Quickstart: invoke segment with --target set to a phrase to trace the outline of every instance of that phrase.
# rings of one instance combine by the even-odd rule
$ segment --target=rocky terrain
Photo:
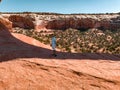
[[[120,28],[120,14],[107,14],[109,15],[105,14],[101,15],[102,14],[93,15],[95,14],[91,15],[63,15],[59,14],[57,15],[53,15],[45,14],[47,15],[35,14],[34,13],[32,14],[27,13],[21,14],[13,14],[15,13],[9,14],[10,13],[6,14],[1,14],[0,16],[1,16],[7,19],[12,22],[12,26],[14,27],[18,27],[30,29],[37,29],[35,30],[40,31],[42,29],[66,29],[70,28],[77,29],[88,29],[93,28],[102,29],[106,30],[107,29],[113,30],[118,29]]]
[[[74,14],[68,15],[45,13],[29,13],[25,12],[27,13],[5,13],[1,14],[1,17],[8,20],[10,22],[9,24],[16,30],[14,31],[13,29],[13,32],[21,33],[34,38],[46,44],[50,44],[50,34],[48,34],[45,36],[40,33],[46,31],[51,30],[55,30],[57,37],[59,45],[58,46],[59,49],[63,49],[64,51],[81,53],[84,52],[100,53],[119,54],[120,52],[120,42],[119,38],[120,32],[120,15],[119,13],[109,14]],[[61,30],[65,30],[67,32],[62,32]],[[75,31],[75,30],[79,30],[80,31]],[[82,32],[82,31],[86,31],[87,32]],[[73,38],[68,38],[71,37]],[[66,43],[61,43],[64,42]]]
[[[55,17],[51,16],[51,19],[47,18],[48,16],[45,15],[41,16],[41,18],[45,17],[44,23],[40,24],[40,20],[36,21],[36,18],[29,18],[23,15],[15,16],[16,17],[22,17],[20,18],[13,18],[14,15],[6,14],[1,14],[0,17],[0,90],[120,90],[120,54],[114,54],[116,55],[105,53],[73,53],[63,52],[58,49],[57,52],[58,57],[55,57],[51,56],[52,51],[50,46],[42,43],[30,37],[23,35],[24,34],[10,33],[13,31],[13,27],[20,27],[30,29],[34,29],[38,31],[42,29],[48,29],[48,25],[50,29],[62,29],[60,28],[53,28],[53,26],[49,26],[48,22],[52,22],[52,17],[53,19],[53,23],[57,21],[54,21],[56,16]],[[106,18],[107,19],[114,19],[120,21],[117,19],[119,15],[109,15],[111,16]],[[118,25],[118,21],[117,24],[115,24],[115,29],[119,29],[116,25]],[[105,19],[105,14],[104,16],[100,16]],[[65,26],[62,23],[61,26]],[[40,17],[39,15],[37,16]],[[66,28],[61,28],[64,29]]]

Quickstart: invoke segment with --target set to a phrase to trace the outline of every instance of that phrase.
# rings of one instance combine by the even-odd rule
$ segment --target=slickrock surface
[[[3,17],[0,15],[0,30],[7,30],[11,31],[12,29],[12,22],[11,22],[7,19]]]
[[[0,90],[120,90],[120,56],[115,55],[99,54],[82,54],[72,53],[74,54],[69,53],[57,52],[58,57],[52,57],[50,47],[42,44],[29,37],[19,34],[10,34],[10,36],[6,36],[2,37],[0,34],[0,46],[1,44],[0,51],[0,62],[1,60],[0,67]]]
[[[50,46],[47,46],[34,39],[21,34],[10,33],[9,30],[10,30],[7,25],[3,23],[2,19],[0,19],[0,90],[120,90],[120,55],[102,54],[95,53],[89,54],[91,53],[72,53],[62,52],[58,50],[57,51],[57,57],[54,57],[50,54],[52,53],[51,48]]]
[[[86,59],[80,60],[73,60],[67,59],[63,60],[55,59],[42,59],[32,58],[30,59],[25,58],[21,59],[17,59],[5,62],[0,63],[0,90],[120,90],[120,61],[100,60],[84,60]]]

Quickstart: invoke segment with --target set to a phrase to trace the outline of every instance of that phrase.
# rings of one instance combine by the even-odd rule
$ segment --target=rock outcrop
[[[75,18],[65,18],[61,19],[55,20],[48,22],[48,23],[46,27],[46,28],[51,29],[66,29],[70,28],[79,29],[85,29],[94,28],[95,26],[96,20],[87,18],[80,18],[82,19],[78,18],[74,19]]]
[[[29,16],[29,15],[24,16],[16,15],[11,15],[9,18],[9,19],[12,23],[13,27],[18,27],[28,29],[34,29],[35,25],[34,25],[33,21],[35,21],[35,19],[30,17]]]
[[[70,53],[57,51],[57,57],[55,57],[51,56],[52,51],[50,47],[50,46],[45,45],[34,39],[30,37],[21,34],[11,33],[9,31],[12,27],[12,23],[7,20],[4,18],[0,18],[0,90],[120,90],[120,55],[100,54],[92,54],[82,53],[84,54],[76,53]]]
[[[18,27],[32,29],[37,29],[35,30],[40,31],[42,29],[65,29],[69,28],[80,29],[91,29],[89,28],[105,29],[103,30],[108,29],[113,30],[120,29],[120,16],[119,14],[107,15],[47,15],[31,14],[2,14],[2,16],[6,17],[6,15],[11,22],[12,22],[13,26],[14,27]]]
[[[40,43],[40,42],[32,38],[28,37],[24,35],[12,33],[12,34],[7,35],[0,32],[0,63],[0,90],[52,90],[119,90],[120,88],[120,69],[119,71],[120,63],[120,56],[118,55],[102,54],[92,54],[68,53],[56,51],[58,56],[56,58],[51,56],[52,50],[51,52],[50,47]]]
[[[102,17],[101,19],[102,16],[97,16],[97,15],[93,17],[92,14],[91,16],[87,17],[89,16],[83,17],[82,16],[76,17],[74,16],[72,17],[59,19],[59,18],[55,20],[49,21],[46,27],[47,28],[52,29],[50,28],[55,29],[65,29],[69,28],[80,29],[88,29],[93,28],[102,29],[106,30],[105,29],[115,30],[113,29],[119,29],[120,27],[120,21],[119,23],[120,18],[119,18],[120,16],[118,16],[114,18],[107,16],[110,18],[105,18],[103,14],[103,19]]]
[[[3,17],[1,15],[0,17],[0,31],[4,31],[7,30],[11,31],[12,29],[12,22],[11,22]]]
[[[99,60],[67,60],[69,59],[63,60],[58,60],[54,59],[50,60],[44,59],[32,58],[30,59],[25,58],[21,59],[15,59],[11,61],[0,63],[0,90],[44,90],[120,90],[120,70],[119,72],[120,61]]]

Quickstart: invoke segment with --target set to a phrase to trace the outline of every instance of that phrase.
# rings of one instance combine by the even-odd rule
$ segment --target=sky
[[[120,12],[120,0],[2,0],[2,2],[0,4],[0,12],[47,12],[60,13],[64,14],[79,13],[116,13]]]

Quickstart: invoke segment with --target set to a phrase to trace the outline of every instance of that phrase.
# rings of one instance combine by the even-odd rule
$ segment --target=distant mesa
[[[78,29],[83,29],[83,30],[94,28],[102,30],[115,30],[120,28],[120,15],[119,13],[109,14],[63,14],[47,13],[39,13],[41,12],[37,13],[30,12],[18,13],[11,13],[7,12],[9,13],[1,13],[2,18],[3,17],[12,23],[12,27],[15,28],[13,27],[18,27],[26,29],[36,29],[34,30],[38,31],[46,29],[53,29],[64,30],[69,28]]]
[[[111,30],[119,29],[120,27],[120,22],[119,24],[120,19],[120,15],[116,13],[117,14],[96,14],[92,15],[88,14],[83,14],[85,15],[81,14],[77,15],[77,14],[72,15],[72,14],[67,15],[63,14],[59,14],[45,13],[31,13],[27,12],[25,13],[11,13],[13,14],[8,13],[9,15],[8,19],[12,22],[13,26],[14,27],[18,27],[30,29],[36,29],[37,31],[45,29],[56,29],[60,30],[60,29],[62,30],[70,28],[77,29],[86,29],[95,28],[99,29],[104,30],[108,29]],[[5,15],[4,17],[6,17]]]

